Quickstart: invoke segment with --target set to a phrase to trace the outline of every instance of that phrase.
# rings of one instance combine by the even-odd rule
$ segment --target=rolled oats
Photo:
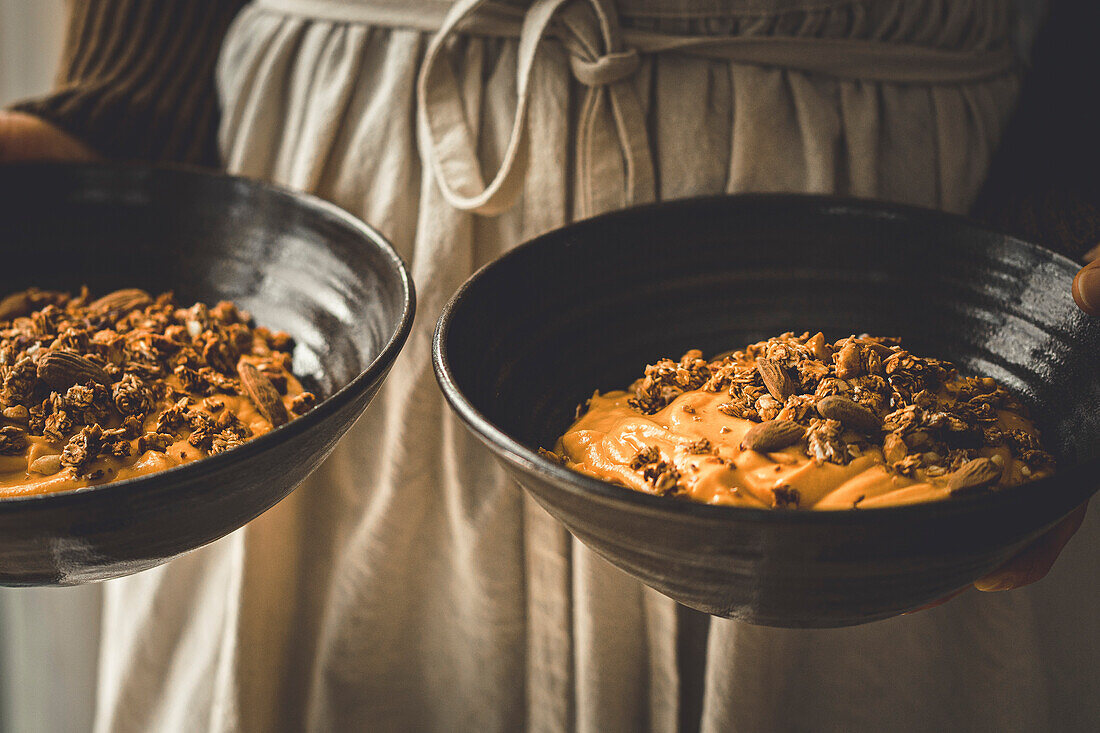
[[[254,432],[237,412],[251,410],[249,420],[264,419],[268,430],[310,410],[317,399],[302,389],[290,371],[292,340],[287,334],[253,326],[249,315],[225,300],[211,309],[200,303],[183,309],[168,292],[155,297],[140,289],[121,289],[93,300],[85,289],[75,294],[31,289],[0,300],[0,454],[7,456],[51,451],[27,462],[26,471],[38,475],[64,474],[86,483],[108,478],[112,471],[126,471],[138,455],[172,452],[171,461],[191,460],[230,449],[253,437]],[[0,475],[0,494],[18,480]]]

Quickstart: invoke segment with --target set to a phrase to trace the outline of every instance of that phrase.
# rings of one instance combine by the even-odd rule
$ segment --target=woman
[[[69,85],[5,118],[0,147],[11,157],[137,157],[214,163],[216,111],[221,156],[230,171],[317,192],[379,227],[411,263],[420,309],[411,339],[378,398],[328,461],[294,495],[238,533],[160,568],[83,592],[102,615],[94,721],[98,730],[290,729],[532,730],[1065,729],[1100,720],[1100,709],[1080,672],[1100,648],[1088,610],[1096,592],[1075,585],[1088,569],[1079,547],[1039,592],[967,593],[936,610],[852,629],[807,631],[759,628],[688,612],[595,557],[508,482],[443,406],[430,371],[429,338],[442,303],[474,269],[523,239],[579,217],[645,200],[730,191],[828,191],[963,211],[974,203],[1019,92],[1019,65],[1036,19],[999,0],[599,0],[515,2],[260,0],[245,7],[171,0],[153,10],[134,0],[78,5],[66,62]],[[1084,515],[1082,510],[983,587],[1006,589],[1041,577]],[[1090,275],[1082,275],[1079,302],[1100,305]]]

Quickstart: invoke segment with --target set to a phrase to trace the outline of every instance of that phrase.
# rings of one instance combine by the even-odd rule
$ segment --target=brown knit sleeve
[[[216,137],[219,114],[214,83],[214,69],[221,44],[230,23],[246,0],[73,0],[57,88],[47,96],[18,103],[12,108],[41,117],[110,158],[181,162],[220,166]]]

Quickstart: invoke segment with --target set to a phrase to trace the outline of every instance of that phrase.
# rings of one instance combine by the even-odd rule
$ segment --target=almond
[[[846,397],[838,395],[834,395],[823,398],[816,403],[817,412],[826,418],[839,421],[847,428],[866,433],[875,433],[881,430],[882,423],[879,417],[868,408]]]
[[[60,455],[54,454],[41,456],[33,461],[28,468],[30,472],[46,475],[52,475],[58,473],[61,469]]]
[[[806,430],[800,425],[790,420],[770,420],[758,424],[747,431],[742,440],[741,447],[746,450],[750,450],[761,453],[776,451],[794,444],[803,438]]]
[[[273,427],[277,427],[289,421],[289,416],[278,392],[269,379],[252,364],[245,361],[240,361],[237,369],[241,384],[246,396],[253,402],[264,417],[270,422]]]
[[[952,474],[948,481],[948,487],[952,494],[966,493],[983,489],[989,487],[1000,479],[1003,469],[989,458],[983,457],[969,461]]]
[[[107,386],[111,384],[110,378],[101,367],[88,359],[73,352],[59,351],[52,351],[47,353],[38,361],[37,376],[55,391],[62,393],[75,384],[84,384],[91,381]]]
[[[153,302],[152,296],[144,290],[132,288],[117,290],[98,299],[89,304],[88,308],[98,314],[123,313],[147,306]]]
[[[0,455],[8,456],[22,453],[26,448],[28,443],[26,432],[21,428],[13,426],[0,427]]]
[[[756,360],[756,368],[762,379],[770,395],[782,403],[786,401],[789,396],[795,392],[795,387],[785,368],[773,360],[761,358]]]
[[[54,291],[44,291],[33,288],[11,294],[0,300],[0,321],[7,321],[22,317],[30,316],[32,312],[50,303],[56,302],[61,294]]]
[[[0,321],[7,321],[26,316],[32,312],[33,308],[31,300],[26,291],[10,294],[0,301]]]

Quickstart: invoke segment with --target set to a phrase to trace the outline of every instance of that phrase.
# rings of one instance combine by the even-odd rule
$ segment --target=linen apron
[[[1084,730],[1100,722],[1100,702],[1088,682],[1100,645],[1093,617],[1096,522],[1089,519],[1047,580],[1035,587],[1007,594],[966,593],[942,608],[850,629],[786,630],[763,628],[688,611],[612,567],[574,540],[504,476],[445,406],[430,369],[430,336],[442,305],[469,274],[522,240],[577,218],[637,202],[720,192],[795,191],[848,194],[964,212],[976,194],[1017,95],[1020,39],[1035,24],[998,0],[543,0],[513,4],[424,0],[259,0],[237,18],[222,51],[218,81],[224,108],[221,141],[229,170],[320,194],[380,228],[409,262],[419,295],[415,329],[379,395],[325,464],[284,502],[233,535],[154,570],[94,588],[41,592],[102,597],[95,724],[98,731],[363,730],[469,731]]]

